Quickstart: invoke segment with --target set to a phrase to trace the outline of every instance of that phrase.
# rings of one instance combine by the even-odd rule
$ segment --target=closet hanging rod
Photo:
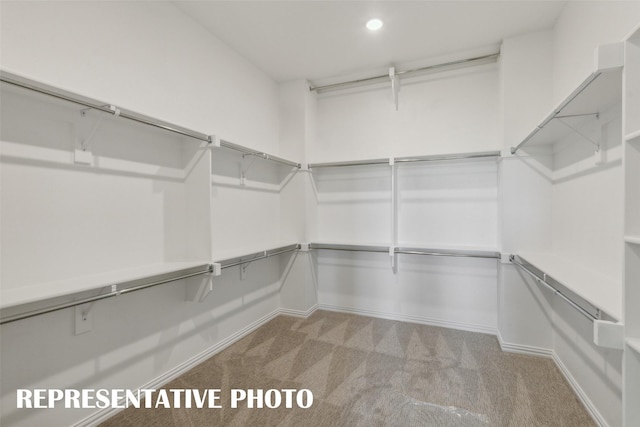
[[[486,158],[501,158],[501,151],[489,151],[487,152],[478,152],[451,154],[415,156],[398,157],[394,158],[394,163],[408,163],[421,162],[446,161]],[[357,161],[331,162],[321,163],[315,163],[309,164],[309,169],[318,168],[343,167],[352,166],[389,164],[390,160],[388,157],[383,159],[372,159]]]
[[[435,256],[467,257],[476,258],[500,259],[500,252],[445,249],[418,248],[410,247],[392,247],[395,254],[401,254]],[[363,245],[332,244],[320,243],[310,243],[310,249],[324,250],[330,250],[360,252],[389,253],[391,246]]]
[[[500,55],[499,51],[491,54],[454,61],[401,71],[396,71],[395,75],[402,77],[409,77],[415,74],[425,73],[431,71],[445,71],[442,69],[448,69],[450,70],[478,64],[479,65],[490,62],[496,62]],[[389,74],[385,74],[369,77],[320,86],[311,86],[310,91],[322,92],[323,91],[337,89],[347,86],[351,86],[377,82],[383,80],[389,81]]]
[[[86,97],[25,78],[21,77],[5,71],[0,71],[0,81],[9,84],[80,105],[114,115],[125,118],[129,120],[161,129],[209,143],[212,143],[213,138],[211,136],[141,114],[126,110]]]
[[[125,287],[119,290],[113,290],[107,293],[56,304],[50,306],[1,317],[0,320],[0,325],[52,312],[101,300],[163,284],[196,276],[212,272],[212,265],[206,264],[201,266],[183,270],[177,275],[174,273],[168,273],[143,279],[138,279],[128,282],[110,285]],[[6,308],[3,310],[13,310],[19,308],[20,306]],[[24,304],[31,305],[35,303]],[[85,293],[90,291],[82,291]]]
[[[595,310],[595,315],[567,296],[559,289],[548,283],[551,278],[543,273],[542,277],[529,269],[528,265],[531,265],[516,255],[512,255],[508,258],[514,265],[521,269],[534,278],[537,282],[541,284],[558,296],[585,317],[591,321],[602,319],[602,311],[598,308],[589,303],[586,303]]]
[[[220,140],[220,146],[226,148],[241,152],[245,155],[249,155],[254,156],[275,162],[283,164],[294,167],[300,169],[302,164],[295,162],[275,156],[239,145],[225,140]]]
[[[236,266],[267,258],[301,249],[301,244],[293,244],[291,245],[285,246],[268,250],[253,253],[242,256],[219,261],[222,269]]]
[[[459,160],[483,158],[501,158],[501,151],[489,151],[487,152],[464,153],[456,154],[432,155],[423,156],[399,157],[394,159],[396,163],[424,162],[437,161]]]
[[[389,246],[363,245],[332,244],[316,243],[309,243],[309,249],[324,250],[322,249],[339,251],[362,252],[389,253]]]
[[[427,249],[423,248],[418,248],[396,247],[394,253],[401,254],[436,256],[465,257],[474,258],[497,259],[502,258],[499,252],[482,251],[460,250]]]

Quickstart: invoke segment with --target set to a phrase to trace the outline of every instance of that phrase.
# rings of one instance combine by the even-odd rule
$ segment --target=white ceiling
[[[478,50],[496,50],[504,38],[537,30],[552,27],[566,2],[561,1],[309,1],[176,1],[174,4],[278,82],[307,78],[313,82],[324,81],[333,76],[351,75],[391,65],[414,63],[422,60]],[[384,20],[384,27],[374,34],[365,28],[365,22],[374,16]]]

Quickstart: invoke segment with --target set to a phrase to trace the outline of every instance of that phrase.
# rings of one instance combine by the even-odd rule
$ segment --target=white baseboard
[[[372,317],[388,319],[441,327],[493,335],[496,335],[497,331],[496,329],[484,325],[470,324],[452,321],[408,315],[393,313],[382,312],[371,310],[324,304],[319,304],[317,309],[354,314]]]
[[[556,365],[562,373],[565,378],[569,383],[571,387],[585,407],[595,422],[602,427],[608,427],[609,425],[585,393],[567,368],[562,361],[556,354],[555,352],[552,352],[552,357]]]
[[[593,419],[600,427],[608,427],[608,424],[582,389],[571,373],[554,351],[551,349],[508,343],[503,340],[498,330],[497,336],[502,351],[527,355],[540,356],[548,357],[552,359],[577,396]]]
[[[279,314],[296,317],[306,318],[310,316],[312,314],[318,309],[318,305],[316,304],[311,307],[308,310],[304,311],[289,309],[282,308],[279,310]]]
[[[284,313],[280,308],[259,319],[237,332],[224,339],[208,349],[200,353],[139,388],[142,389],[158,389],[174,379],[185,373],[199,364],[233,344],[282,313],[283,314],[290,314],[294,310],[288,310]],[[89,427],[96,426],[123,410],[112,408],[105,408],[74,424],[73,427]],[[119,403],[124,405],[124,402]]]
[[[539,347],[516,344],[509,343],[504,341],[499,331],[497,331],[497,336],[500,346],[501,350],[505,352],[521,354],[527,355],[540,356],[554,359],[554,354],[553,350],[545,348]]]

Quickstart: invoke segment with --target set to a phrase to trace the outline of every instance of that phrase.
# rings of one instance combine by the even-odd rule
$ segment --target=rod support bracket
[[[593,323],[593,339],[595,344],[601,347],[623,350],[624,346],[624,324],[608,321],[596,319]]]

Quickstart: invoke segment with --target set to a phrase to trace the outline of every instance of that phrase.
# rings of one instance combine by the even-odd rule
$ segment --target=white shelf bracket
[[[186,290],[186,300],[193,302],[203,302],[213,290],[214,281],[214,277],[221,275],[221,263],[212,263],[210,266],[210,272],[201,277],[188,279]]]
[[[391,262],[391,267],[394,273],[398,272],[397,271],[397,258],[395,250],[396,249],[394,246],[390,246],[389,249],[389,255]]]
[[[389,76],[391,83],[392,94],[394,102],[395,110],[398,111],[399,105],[399,97],[400,83],[399,76],[396,74],[395,67],[389,67]]]
[[[601,320],[594,320],[593,326],[594,342],[597,345],[601,347],[623,350],[624,346],[624,324]]]
[[[242,157],[241,171],[240,182],[241,185],[246,185],[246,175],[251,168],[255,162],[256,158],[255,155],[247,154],[243,154]],[[248,155],[251,159],[247,166],[245,168],[245,159]]]
[[[597,141],[590,137],[586,135],[578,129],[568,123],[564,120],[565,118],[581,116],[595,116],[596,120],[599,120],[600,114],[598,113],[593,113],[589,114],[585,114],[569,116],[556,116],[555,119],[560,123],[572,131],[579,136],[585,141],[596,147],[595,148],[595,161],[597,165],[604,163],[604,152],[601,141]]]

